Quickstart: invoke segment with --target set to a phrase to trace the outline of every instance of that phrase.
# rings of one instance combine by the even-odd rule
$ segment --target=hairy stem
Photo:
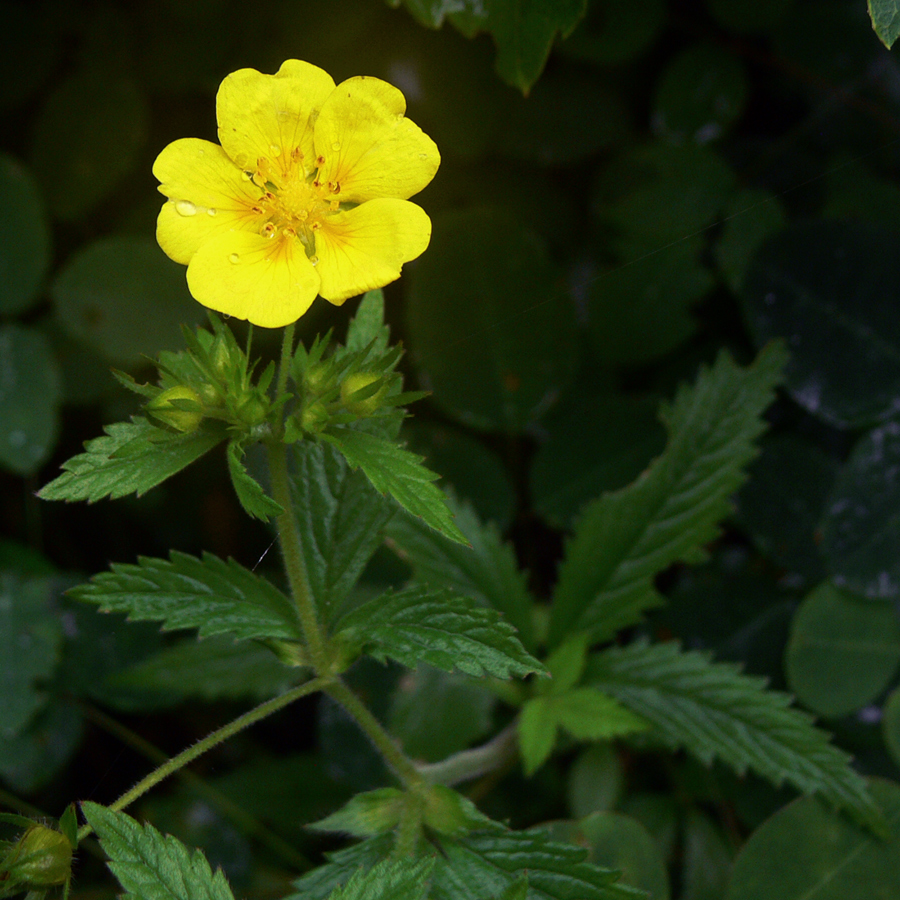
[[[394,771],[407,789],[420,790],[426,786],[426,782],[413,763],[399,748],[375,717],[350,688],[340,679],[327,685],[324,689],[333,699],[341,704],[357,723]]]
[[[181,770],[176,774],[225,817],[296,869],[305,870],[313,867],[312,863],[290,844],[270,829],[256,817],[219,790],[189,770]],[[144,738],[91,704],[80,701],[79,706],[87,718],[157,765],[164,764],[168,758],[166,754]]]
[[[210,734],[154,770],[108,807],[114,811],[120,811],[142,796],[159,783],[214,747],[251,725],[263,719],[302,697],[320,690],[327,683],[325,679],[313,679],[277,697],[265,702]],[[91,825],[83,825],[78,832],[78,839],[81,840],[92,832]]]

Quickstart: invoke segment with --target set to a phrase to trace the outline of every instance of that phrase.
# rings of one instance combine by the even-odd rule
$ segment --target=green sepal
[[[397,788],[388,787],[375,790],[354,796],[347,804],[325,818],[305,826],[311,830],[326,832],[341,832],[356,837],[368,837],[386,833],[394,829],[399,823],[407,795]]]
[[[266,521],[271,517],[280,515],[285,511],[277,502],[266,494],[262,487],[249,473],[243,463],[244,449],[243,442],[239,440],[233,440],[228,443],[227,454],[228,469],[235,492],[242,507],[251,517]]]

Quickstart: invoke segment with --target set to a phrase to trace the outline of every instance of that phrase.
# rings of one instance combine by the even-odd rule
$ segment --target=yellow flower
[[[329,74],[309,63],[288,59],[274,76],[244,68],[224,78],[217,95],[218,144],[191,138],[177,140],[163,150],[152,168],[167,199],[158,217],[157,238],[166,255],[187,266],[190,293],[205,306],[264,327],[279,327],[295,321],[306,312],[318,293],[336,306],[359,294],[398,279],[402,264],[419,256],[430,243],[431,221],[422,209],[407,200],[431,181],[441,161],[436,144],[404,115],[406,106],[401,91],[375,77],[353,77],[336,86]]]

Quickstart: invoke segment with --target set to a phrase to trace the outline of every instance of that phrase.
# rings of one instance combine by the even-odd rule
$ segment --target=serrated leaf
[[[433,483],[439,476],[422,465],[422,458],[387,439],[358,430],[342,429],[326,436],[336,446],[352,467],[360,467],[377,490],[394,498],[399,505],[445,536],[462,544],[467,544],[466,538],[455,524],[448,508],[445,496]]]
[[[392,504],[378,493],[361,471],[353,471],[336,449],[326,444],[302,441],[288,448],[293,509],[301,536],[302,549],[311,594],[323,619],[332,622],[366,565],[382,541],[382,529],[395,512]]]
[[[381,356],[388,350],[389,330],[384,323],[384,299],[382,290],[378,289],[366,293],[360,302],[355,315],[348,327],[345,345],[346,351],[353,352],[361,351],[372,344],[371,356]]]
[[[551,613],[549,644],[558,644],[570,631],[589,631],[594,641],[608,640],[621,628],[640,621],[643,611],[663,603],[653,584],[654,576],[676,562],[702,559],[702,546],[715,536],[718,522],[728,513],[730,497],[746,479],[745,468],[758,452],[754,442],[766,426],[760,416],[772,399],[786,356],[778,344],[766,348],[749,368],[741,369],[723,352],[712,368],[702,370],[694,387],[683,386],[661,414],[670,435],[666,449],[636,482],[619,491],[603,495],[587,507],[567,545]]]
[[[169,432],[152,424],[142,417],[133,417],[131,423],[116,423],[105,428],[106,435],[86,442],[86,452],[73,457],[63,464],[64,472],[37,493],[44,500],[85,500],[92,502],[107,496],[114,499],[133,493],[139,496],[181,470],[213,448],[224,436],[216,431],[202,429],[186,434]]]
[[[397,860],[384,860],[368,870],[358,870],[342,888],[337,888],[330,896],[330,900],[424,900],[427,880],[433,866],[433,860],[401,858]]]
[[[112,564],[111,571],[96,575],[88,582],[70,590],[69,594],[76,599],[97,604],[102,612],[126,612],[132,620],[162,622],[165,630],[198,628],[200,637],[228,633],[236,640],[264,639],[301,640],[302,633],[296,613],[289,599],[269,582],[255,575],[232,559],[226,562],[206,552],[200,559],[173,550],[168,560],[140,556],[137,564]]]
[[[789,695],[765,689],[765,679],[743,675],[735,664],[711,662],[708,654],[683,650],[674,642],[651,645],[641,642],[625,647],[611,647],[589,660],[584,680],[612,696],[652,724],[655,734],[674,746],[682,746],[707,764],[717,757],[741,774],[749,768],[778,785],[787,781],[806,794],[818,794],[869,826],[880,827],[881,815],[868,793],[865,781],[850,766],[850,756],[829,743],[829,736],[812,725],[812,717],[791,706]]]
[[[414,577],[419,582],[445,586],[503,613],[504,617],[518,629],[520,638],[527,648],[534,649],[536,644],[532,616],[534,603],[528,592],[524,573],[519,570],[511,545],[503,542],[495,526],[481,522],[471,505],[457,499],[451,493],[449,503],[457,524],[471,545],[467,548],[448,540],[411,516],[396,516],[389,525],[386,532],[396,551],[412,566]]]
[[[361,648],[380,659],[389,657],[412,669],[421,661],[445,671],[458,671],[477,677],[489,674],[499,678],[523,677],[531,672],[545,672],[540,662],[527,653],[516,637],[514,627],[502,620],[496,611],[482,607],[475,601],[449,590],[415,586],[396,593],[386,593],[362,605],[343,618],[338,627],[339,638],[349,646]]]
[[[229,472],[235,492],[242,507],[248,515],[266,522],[270,517],[279,515],[284,511],[281,506],[266,494],[261,486],[248,472],[242,461],[244,453],[243,447],[239,441],[230,441],[227,450],[227,459]]]
[[[161,651],[107,679],[106,684],[115,689],[127,689],[131,695],[129,706],[133,708],[145,705],[153,709],[180,703],[189,698],[199,698],[207,701],[250,698],[264,700],[281,693],[308,677],[303,670],[285,665],[268,648],[245,642],[235,643],[228,635],[209,637],[202,641],[187,639]],[[143,695],[147,698],[146,704],[142,704]]]
[[[545,831],[497,831],[468,835],[456,841],[442,843],[443,856],[439,858],[434,870],[430,896],[434,900],[470,900],[474,897],[495,896],[503,892],[527,873],[529,900],[636,900],[647,897],[644,892],[616,883],[619,874],[584,861],[587,851],[573,845],[550,841]]]
[[[288,895],[284,900],[326,900],[333,890],[349,881],[358,870],[372,868],[390,855],[394,845],[394,836],[388,834],[365,840],[335,852],[326,853],[327,863],[312,870],[295,881],[296,892]]]
[[[900,35],[900,3],[896,0],[868,0],[868,8],[874,30],[884,45],[889,49]]]
[[[580,687],[572,690],[531,699],[523,706],[518,728],[520,749],[526,774],[531,776],[549,757],[555,744],[557,731],[561,727],[578,740],[603,740],[644,730],[649,727],[648,722],[612,698],[591,687]]]
[[[150,824],[141,825],[129,816],[85,800],[81,805],[83,814],[100,839],[101,846],[110,858],[108,866],[129,896],[137,900],[235,900],[221,869],[214,873],[204,855],[198,850],[191,850],[171,835],[164,836]]]

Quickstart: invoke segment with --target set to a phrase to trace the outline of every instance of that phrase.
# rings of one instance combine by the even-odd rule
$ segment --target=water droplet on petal
[[[428,158],[428,154],[426,153],[420,153],[419,156],[420,159],[424,160]]]
[[[243,153],[239,153],[234,157],[233,161],[238,167],[243,169],[247,165],[248,159],[247,155]]]
[[[334,142],[331,146],[333,151],[339,151],[342,145],[338,142]]]
[[[213,216],[213,217],[217,215],[217,209],[213,208],[207,208],[206,212],[209,216]]]
[[[229,256],[229,260],[232,264],[236,264],[240,262],[240,258],[239,254],[235,253],[231,253]]]
[[[175,206],[176,212],[183,216],[189,217],[195,215],[197,211],[195,204],[187,200],[179,200],[175,202]]]
[[[281,155],[282,151],[281,147],[275,144],[271,144],[269,150],[271,154],[276,157]]]
[[[318,263],[319,260],[317,256],[314,255],[309,258],[311,264],[315,267]]]

